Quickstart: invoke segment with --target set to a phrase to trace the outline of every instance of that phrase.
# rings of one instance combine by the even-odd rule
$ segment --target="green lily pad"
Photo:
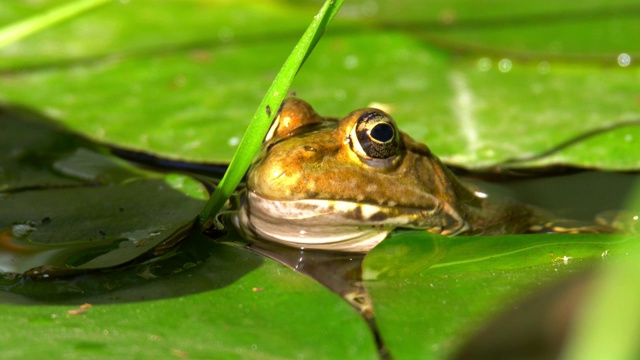
[[[204,44],[231,45],[237,39],[253,41],[263,39],[274,33],[287,35],[294,45],[301,29],[308,25],[308,18],[301,16],[317,10],[316,4],[303,6],[303,9],[283,5],[277,1],[254,2],[244,0],[231,3],[220,1],[167,0],[162,2],[152,2],[144,0],[133,2],[116,2],[73,20],[51,28],[25,40],[11,45],[6,51],[11,55],[0,59],[2,68],[19,69],[26,67],[55,66],[71,63],[98,60],[103,56],[109,56],[115,51],[123,56],[145,57],[157,52],[174,52],[176,47],[196,48]],[[33,14],[46,11],[59,5],[57,1],[46,0],[36,3],[19,2],[7,3],[0,15],[0,23],[6,24],[23,19]],[[60,37],[66,37],[66,41],[59,42]],[[92,41],[99,35],[100,41]],[[264,20],[276,20],[271,23]],[[57,46],[50,46],[54,41]]]
[[[557,164],[615,170],[638,170],[638,126],[629,126],[612,131],[606,129],[640,119],[640,108],[636,100],[638,69],[634,61],[639,51],[633,38],[638,26],[632,15],[636,5],[630,1],[518,5],[502,2],[482,3],[466,0],[428,2],[409,0],[345,5],[292,87],[323,115],[341,116],[372,102],[388,104],[401,128],[428,145],[447,162],[470,168],[493,166],[504,161],[543,154],[590,131],[603,130],[601,134],[576,143],[548,157],[511,166],[542,166]],[[1,51],[0,71],[3,82],[2,99],[44,109],[68,126],[101,141],[192,161],[228,162],[256,104],[307,22],[302,15],[315,12],[313,2],[220,3],[168,2],[149,7],[143,2],[117,3]],[[5,20],[18,19],[40,8],[24,5],[8,5]],[[630,63],[617,63],[620,54],[629,54]],[[101,42],[92,41],[91,33],[101,33]]]
[[[512,57],[529,58],[547,58],[552,57],[593,61],[613,61],[621,53],[638,54],[640,48],[636,42],[630,41],[629,35],[639,30],[639,25],[634,16],[639,4],[631,0],[597,1],[589,2],[577,1],[516,3],[505,1],[495,1],[480,3],[472,0],[436,1],[425,2],[415,1],[404,1],[399,4],[391,0],[377,1],[376,18],[385,23],[417,32],[432,41],[455,52],[492,54],[505,53]]]
[[[3,130],[0,134],[0,191],[7,191],[38,186],[68,186],[81,184],[81,180],[68,177],[53,170],[53,163],[60,157],[68,156],[81,147],[90,149],[94,148],[89,142],[78,136],[70,136],[61,125],[46,121],[41,115],[27,109],[8,106],[1,106],[0,111],[0,122]]]
[[[28,191],[6,195],[0,201],[0,227],[3,237],[10,239],[12,246],[5,246],[4,257],[12,257],[3,261],[2,272],[31,273],[44,266],[69,270],[85,270],[109,268],[126,263],[164,243],[182,237],[194,224],[194,220],[203,206],[203,202],[184,195],[161,180],[143,180],[126,184],[101,187],[85,187],[66,189],[52,189]]]
[[[171,175],[164,177],[160,174],[142,170],[108,154],[108,149],[95,144],[32,112],[3,106],[0,110],[0,121],[3,131],[0,137],[2,149],[0,187],[0,234],[3,240],[0,271],[5,274],[26,274],[30,276],[45,277],[73,272],[112,268],[127,263],[164,245],[168,248],[186,235],[193,227],[197,216],[203,207],[208,194],[200,183],[183,175]]]
[[[137,272],[131,270],[109,276],[95,276],[96,285],[104,286],[129,278],[130,284],[114,291],[90,296],[76,296],[54,306],[44,295],[39,302],[15,296],[10,301],[14,303],[39,304],[35,306],[0,305],[0,319],[7,324],[13,324],[12,331],[0,340],[5,359],[19,359],[63,353],[69,359],[132,357],[144,359],[181,357],[198,358],[346,358],[373,359],[377,357],[373,338],[364,320],[343,300],[314,281],[270,260],[244,250],[205,240],[210,257],[196,265],[173,267]],[[25,339],[40,339],[29,346],[24,346]],[[154,279],[151,275],[165,272],[164,276]],[[94,305],[82,310],[83,302]],[[182,251],[188,251],[191,238]],[[0,293],[0,301],[5,301],[6,295]]]
[[[412,358],[419,357],[442,358],[454,351],[465,337],[473,333],[482,323],[526,294],[532,293],[542,285],[565,278],[600,263],[604,260],[625,258],[625,247],[637,240],[638,236],[616,237],[597,235],[530,235],[487,237],[460,237],[446,238],[418,232],[406,232],[397,234],[386,240],[366,256],[364,263],[365,286],[372,297],[381,334],[391,353],[400,358]]]

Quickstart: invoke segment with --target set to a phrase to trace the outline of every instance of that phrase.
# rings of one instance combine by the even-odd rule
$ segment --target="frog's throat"
[[[237,227],[246,234],[296,247],[355,252],[367,252],[380,242],[396,227],[404,228],[425,229],[430,232],[446,235],[454,235],[467,231],[470,227],[451,206],[434,197],[431,206],[418,208],[384,206],[346,201],[313,199],[301,200],[270,200],[248,191],[235,221]]]

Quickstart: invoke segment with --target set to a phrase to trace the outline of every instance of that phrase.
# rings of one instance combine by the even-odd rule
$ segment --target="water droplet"
[[[504,58],[506,59],[501,59],[498,65],[499,70],[504,73],[505,73],[509,72],[512,68],[512,63],[510,59],[508,59]]]
[[[27,236],[34,231],[38,229],[37,228],[29,224],[17,224],[12,227],[12,235],[17,238],[23,237]]]
[[[492,65],[492,62],[490,58],[485,57],[478,60],[477,65],[478,70],[485,72],[491,69]]]
[[[183,144],[183,149],[187,150],[191,150],[200,148],[202,145],[202,141],[197,139],[198,140],[191,141]]]
[[[489,196],[485,193],[480,191],[475,191],[474,193],[476,197],[484,199],[488,197]]]
[[[544,61],[543,61],[538,64],[538,70],[539,74],[544,75],[548,74],[550,71],[550,65],[548,62]]]
[[[232,40],[234,36],[234,33],[232,29],[228,27],[222,27],[218,32],[218,38],[223,42],[228,42]]]
[[[240,141],[240,138],[238,137],[232,137],[228,139],[228,145],[233,147],[238,145]]]
[[[378,4],[374,1],[364,1],[360,6],[360,12],[362,16],[367,17],[371,17],[375,16],[378,12]]]
[[[344,67],[347,69],[353,69],[357,67],[359,63],[359,60],[357,56],[353,55],[349,55],[345,57],[344,62]]]
[[[631,57],[629,54],[625,53],[621,53],[617,58],[617,61],[620,66],[625,67],[629,66],[631,62]]]

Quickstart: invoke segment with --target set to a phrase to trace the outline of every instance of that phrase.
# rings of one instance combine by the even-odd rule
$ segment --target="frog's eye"
[[[398,155],[400,143],[397,129],[392,119],[384,113],[378,110],[373,109],[366,112],[359,117],[352,132],[352,148],[363,160],[374,159],[384,160],[391,159]]]

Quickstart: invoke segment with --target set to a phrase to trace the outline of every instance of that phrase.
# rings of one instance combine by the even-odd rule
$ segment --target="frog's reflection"
[[[362,263],[366,254],[362,253],[329,251],[313,249],[296,248],[277,243],[254,239],[247,246],[250,250],[272,259],[286,266],[319,282],[333,292],[339,295],[361,314],[371,330],[377,345],[380,357],[384,359],[388,358],[388,352],[383,342],[377,327],[374,314],[373,303],[362,282]]]
[[[362,264],[365,254],[361,253],[337,252],[331,252],[319,250],[289,247],[276,243],[256,240],[247,246],[253,251],[270,258],[296,271],[314,279],[345,299],[366,318],[372,318],[373,312],[370,299],[362,283]]]

